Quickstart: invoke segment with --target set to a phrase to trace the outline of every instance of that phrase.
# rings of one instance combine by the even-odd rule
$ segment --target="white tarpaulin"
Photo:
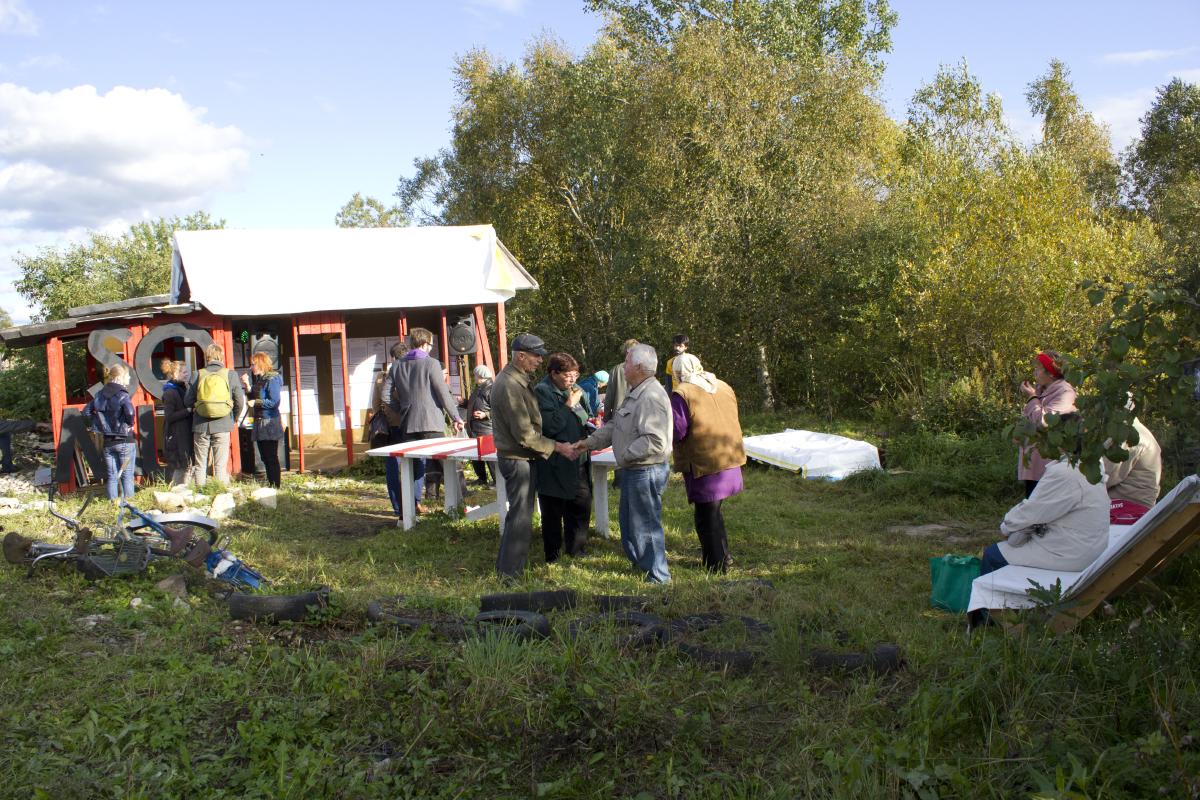
[[[453,227],[341,228],[318,230],[231,230],[177,231],[174,236],[171,294],[172,302],[197,302],[213,313],[225,316],[263,316],[341,310],[463,306],[506,302],[520,289],[536,289],[538,285],[501,243],[491,225]]]
[[[1109,547],[1085,570],[1076,572],[1050,570],[1011,565],[979,577],[973,581],[968,610],[984,609],[1025,608],[1034,606],[1037,602],[1027,594],[1036,582],[1039,587],[1050,588],[1060,581],[1064,600],[1085,588],[1098,574],[1123,557],[1135,543],[1142,539],[1177,511],[1190,503],[1200,503],[1200,477],[1193,475],[1180,482],[1173,490],[1132,526],[1109,526]]]
[[[793,471],[801,471],[807,478],[823,478],[839,480],[854,472],[881,467],[877,448],[869,443],[835,435],[801,430],[787,429],[781,433],[744,437],[744,447],[747,457]]]

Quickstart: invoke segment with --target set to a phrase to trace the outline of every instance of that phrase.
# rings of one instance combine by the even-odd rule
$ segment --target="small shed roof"
[[[537,289],[537,283],[499,240],[492,225],[388,228],[341,228],[314,230],[234,230],[177,231],[174,236],[171,302],[198,302],[210,311],[223,316],[259,316],[342,310],[461,306],[504,302],[521,289]]]

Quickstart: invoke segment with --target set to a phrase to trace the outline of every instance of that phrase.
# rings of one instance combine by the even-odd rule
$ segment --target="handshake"
[[[584,439],[574,443],[555,442],[555,452],[562,456],[571,460],[575,460],[582,454],[588,451],[588,447]]]

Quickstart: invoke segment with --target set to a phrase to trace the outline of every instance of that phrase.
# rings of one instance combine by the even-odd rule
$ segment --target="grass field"
[[[929,556],[979,551],[1017,495],[1014,458],[1002,442],[913,436],[881,443],[893,474],[876,473],[827,484],[756,466],[746,469],[746,492],[725,504],[735,568],[725,579],[704,575],[681,482],[673,476],[665,503],[672,585],[651,591],[632,573],[615,540],[591,539],[589,555],[546,566],[537,542],[525,589],[572,587],[582,595],[580,609],[551,614],[554,631],[548,640],[522,644],[503,637],[453,642],[369,625],[364,608],[373,599],[403,595],[409,607],[473,615],[480,595],[504,589],[492,572],[498,536],[495,520],[471,524],[434,515],[407,533],[393,527],[377,464],[357,468],[352,478],[287,477],[278,510],[243,504],[223,528],[234,550],[288,592],[330,585],[335,603],[308,623],[273,625],[233,622],[203,576],[178,563],[136,578],[87,583],[73,571],[51,567],[29,580],[21,568],[0,564],[0,796],[57,798],[264,797],[613,797],[678,798],[839,797],[1195,797],[1200,791],[1200,694],[1197,690],[1198,557],[1192,553],[1071,635],[1056,639],[1039,631],[1011,638],[992,628],[967,635],[962,618],[929,609]],[[761,665],[740,678],[700,667],[670,647],[634,649],[604,628],[573,642],[565,635],[570,619],[594,610],[591,595],[654,593],[664,617],[714,611],[753,616],[773,626]],[[883,640],[901,645],[908,665],[893,675],[818,672],[807,665],[810,648],[861,650]],[[66,531],[45,513],[4,519],[6,529],[65,539]],[[190,598],[183,609],[153,587],[174,571],[187,574]],[[710,645],[738,645],[739,629],[722,628]],[[778,429],[778,421],[750,418],[747,431]],[[925,536],[899,530],[932,523],[946,528]],[[776,590],[730,581],[766,577]],[[839,431],[871,438],[870,430],[850,425]],[[107,510],[89,509],[89,519],[101,521]]]

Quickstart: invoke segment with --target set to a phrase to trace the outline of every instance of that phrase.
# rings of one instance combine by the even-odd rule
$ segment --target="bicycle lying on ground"
[[[55,488],[51,485],[48,510],[76,534],[71,544],[37,541],[11,531],[3,539],[4,558],[12,564],[27,564],[30,577],[42,562],[73,562],[77,570],[90,580],[141,572],[153,562],[162,559],[180,559],[201,570],[216,544],[219,522],[196,512],[149,515],[126,501],[121,501],[116,522],[98,534],[79,520],[93,498],[89,496],[74,518],[60,513],[54,505]]]

